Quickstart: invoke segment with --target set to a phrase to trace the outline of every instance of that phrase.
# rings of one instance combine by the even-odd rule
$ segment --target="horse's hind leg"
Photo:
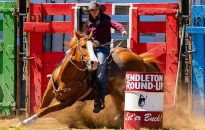
[[[44,108],[48,106],[49,106],[49,105],[53,99],[55,95],[54,94],[53,89],[51,83],[51,81],[49,80],[46,91],[44,93],[41,106],[40,105],[40,109]]]

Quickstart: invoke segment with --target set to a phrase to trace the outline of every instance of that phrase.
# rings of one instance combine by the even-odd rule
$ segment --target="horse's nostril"
[[[94,64],[94,61],[91,61],[90,64]]]

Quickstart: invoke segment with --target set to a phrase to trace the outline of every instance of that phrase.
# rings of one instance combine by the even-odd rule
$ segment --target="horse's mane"
[[[68,48],[69,46],[70,50],[69,55],[72,55],[74,52],[77,46],[77,44],[76,44],[78,41],[78,39],[83,37],[83,34],[79,32],[75,32],[75,34],[73,38],[72,37],[70,42],[64,41],[64,43]]]
[[[71,49],[72,49],[76,48],[76,44],[77,40],[78,40],[76,36],[73,37],[73,39],[72,37],[70,42],[65,42],[67,41],[64,42],[66,46],[70,48]]]
[[[83,38],[90,39],[92,37],[93,33],[92,31],[90,34],[91,35],[87,35],[89,36],[83,34],[82,32],[78,31],[76,31],[74,37],[70,39],[72,40],[69,42],[64,41],[66,42],[64,42],[66,46],[68,46],[70,48],[71,52],[75,50],[73,49],[76,49],[77,45],[76,43],[77,43],[79,39]]]

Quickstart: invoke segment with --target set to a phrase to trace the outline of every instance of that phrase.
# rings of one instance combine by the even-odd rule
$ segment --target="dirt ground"
[[[82,116],[78,116],[79,112],[78,111],[78,107],[82,105],[79,102],[72,110],[67,108],[64,109],[56,112],[54,112],[44,117],[40,118],[31,125],[26,126],[20,129],[16,129],[15,126],[21,121],[25,119],[25,116],[23,116],[7,119],[0,118],[0,130],[66,130],[70,128],[70,126],[67,125],[70,124],[77,124],[78,129],[80,125],[84,125],[81,121]],[[196,129],[205,130],[205,120],[200,120],[191,116],[191,112],[181,109],[181,111],[169,111],[165,110],[163,114],[163,128],[180,129]],[[111,113],[110,113],[108,118],[110,119],[111,115]],[[74,127],[72,127],[72,128],[76,128]]]
[[[58,121],[54,118],[50,117],[44,117],[39,119],[31,125],[30,125],[23,127],[20,129],[18,130],[61,130],[68,129],[68,128],[66,124],[63,124]],[[15,130],[17,129],[16,126],[20,121],[22,119],[18,118],[12,118],[10,119],[0,119],[0,130]]]
[[[20,121],[24,119],[24,117],[18,117],[7,119],[0,119],[0,130],[65,130],[69,129],[69,128],[66,123],[61,121],[62,120],[57,120],[60,119],[51,117],[57,113],[55,113],[46,117],[40,118],[31,125],[26,126],[20,129],[15,128],[15,127]],[[176,129],[205,129],[205,121],[193,121],[193,119],[191,118],[187,118],[184,113],[177,113],[168,112],[164,113],[164,118],[163,127],[167,128]],[[66,112],[66,109],[62,111],[62,112]]]
[[[63,124],[62,121],[58,120],[58,117],[57,119],[52,117],[52,114],[46,117],[40,118],[31,125],[26,126],[20,129],[15,128],[15,127],[20,121],[24,119],[24,117],[18,117],[7,119],[0,119],[0,130],[65,130],[69,129],[65,122]],[[165,128],[178,129],[205,129],[205,122],[203,121],[194,121],[190,118],[185,117],[183,113],[174,113],[176,114],[170,113],[164,113],[164,120],[163,125]],[[66,111],[65,109],[64,112]]]

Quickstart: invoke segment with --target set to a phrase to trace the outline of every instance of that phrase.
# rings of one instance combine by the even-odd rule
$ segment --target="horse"
[[[140,55],[138,55],[127,49],[119,47],[111,49],[111,53],[108,57],[109,63],[108,61],[107,83],[108,85],[105,102],[105,108],[98,113],[93,113],[92,110],[93,104],[91,101],[95,100],[95,87],[91,87],[93,82],[93,74],[97,68],[98,62],[96,57],[94,54],[93,46],[87,45],[88,41],[92,36],[92,32],[89,36],[85,36],[79,32],[75,32],[75,36],[74,37],[69,45],[70,49],[68,54],[63,61],[53,72],[47,85],[47,88],[43,96],[42,103],[37,113],[27,119],[23,120],[18,126],[26,125],[31,123],[37,119],[49,113],[64,109],[64,108],[68,107],[69,110],[77,108],[75,104],[81,102],[85,104],[80,105],[80,110],[84,109],[84,113],[81,113],[81,116],[94,119],[101,119],[106,120],[113,114],[111,110],[115,110],[115,118],[114,120],[118,122],[117,124],[118,126],[113,126],[111,127],[122,128],[123,126],[123,114],[124,109],[123,105],[124,101],[125,77],[126,71],[149,72],[161,72],[157,64],[157,60],[148,53],[144,53]],[[110,124],[106,123],[103,125],[107,126]],[[95,118],[91,117],[95,116]],[[109,111],[109,113],[106,112]],[[77,113],[80,114],[80,112]]]

